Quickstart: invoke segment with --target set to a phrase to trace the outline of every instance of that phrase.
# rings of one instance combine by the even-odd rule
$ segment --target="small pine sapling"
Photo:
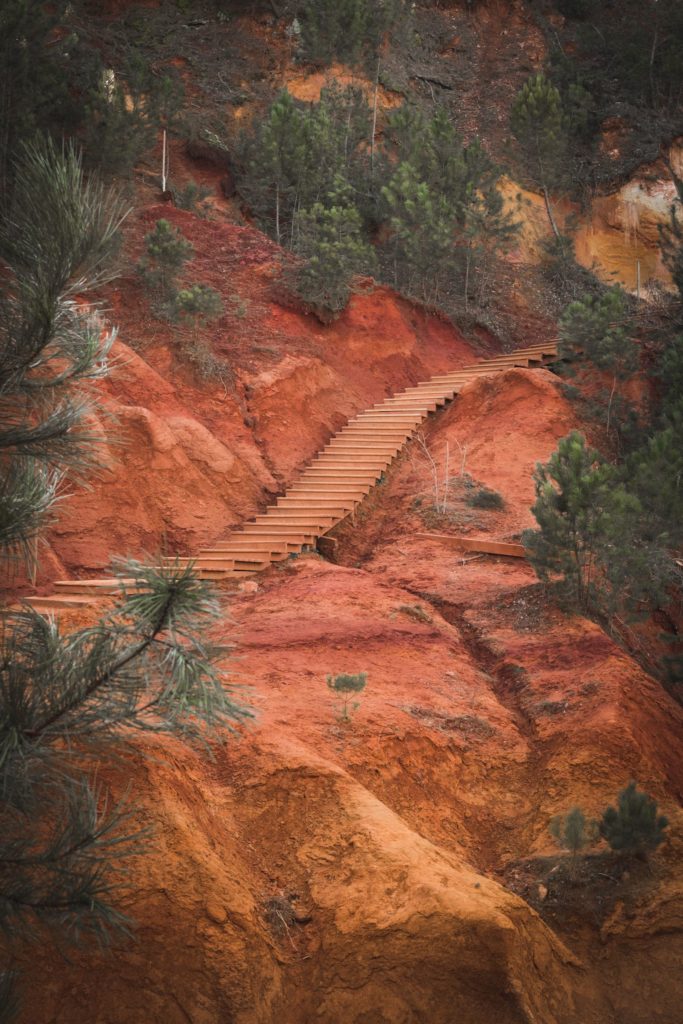
[[[626,856],[633,856],[645,860],[649,852],[655,850],[666,838],[665,831],[669,823],[666,817],[657,813],[657,803],[650,795],[638,790],[635,782],[631,781],[625,789],[620,792],[617,807],[610,806],[604,811],[600,825],[600,834],[608,843],[611,849]]]
[[[190,323],[195,340],[200,325],[204,325],[210,320],[218,319],[223,314],[223,304],[219,293],[208,285],[194,284],[177,292],[174,302],[174,310],[177,316]]]
[[[160,293],[167,298],[171,297],[175,288],[176,281],[185,264],[193,255],[193,246],[182,234],[179,229],[173,226],[166,219],[159,219],[152,231],[145,236],[146,252],[138,265],[138,271],[146,285],[152,290]]]
[[[351,700],[352,695],[361,693],[365,688],[367,680],[367,674],[362,672],[354,674],[327,675],[326,679],[328,687],[340,700],[341,707],[339,716],[341,721],[346,722],[350,721],[350,714],[358,709],[359,702]]]
[[[587,847],[593,844],[598,837],[599,831],[597,821],[587,819],[580,807],[574,807],[565,815],[557,815],[552,818],[549,824],[549,830],[561,848],[567,850],[571,854],[570,867],[570,874],[574,877],[576,873],[578,855]]]
[[[193,213],[202,218],[208,218],[210,209],[209,205],[207,201],[212,193],[211,189],[203,187],[192,180],[188,180],[182,188],[172,188],[173,198],[176,207]]]

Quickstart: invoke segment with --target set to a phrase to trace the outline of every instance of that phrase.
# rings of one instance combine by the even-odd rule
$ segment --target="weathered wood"
[[[526,552],[522,544],[513,542],[499,541],[487,538],[476,538],[464,537],[447,534],[417,533],[416,538],[435,540],[449,543],[462,550],[494,555],[518,558],[526,558]]]

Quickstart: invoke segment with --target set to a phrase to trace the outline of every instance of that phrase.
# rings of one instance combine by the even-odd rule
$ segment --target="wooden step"
[[[329,464],[316,464],[309,466],[300,479],[303,482],[312,478],[341,477],[351,481],[371,481],[381,474],[382,470],[371,467],[360,467],[355,463],[334,462]]]
[[[389,442],[398,441],[404,441],[414,433],[416,427],[413,427],[399,431],[394,428],[381,426],[374,427],[366,425],[357,425],[344,428],[337,436],[344,439],[363,440],[371,442],[385,441]]]
[[[288,496],[305,498],[310,497],[314,498],[327,496],[331,499],[335,498],[348,499],[359,503],[367,494],[371,489],[369,485],[364,489],[359,488],[354,484],[350,484],[346,487],[335,486],[332,491],[327,484],[311,483],[307,485],[300,485],[287,491]]]
[[[249,549],[283,551],[290,553],[298,553],[305,545],[305,541],[290,537],[292,535],[271,531],[265,533],[257,532],[237,536],[234,540],[227,540],[223,542],[218,542],[210,547],[202,550],[201,556],[224,555],[230,558],[233,551]],[[313,543],[315,538],[311,537],[309,542]]]
[[[350,469],[357,471],[370,473],[374,471],[383,471],[392,463],[393,457],[380,458],[380,457],[357,459],[351,456],[345,456],[341,455],[318,459],[308,467],[311,469],[339,470]]]
[[[198,573],[227,572],[232,571],[235,567],[235,560],[229,555],[218,554],[215,556],[211,555],[197,554],[191,558],[179,564],[186,567],[191,565]]]
[[[408,404],[417,409],[423,404],[430,404],[438,405],[450,401],[455,394],[455,387],[447,382],[426,391],[422,389],[402,393],[378,405],[376,409],[395,409]]]
[[[475,538],[444,534],[418,533],[415,538],[423,539],[438,540],[449,544],[455,547],[466,551],[518,558],[526,558],[526,551],[522,544],[514,542],[500,541],[487,538]]]
[[[347,514],[349,510],[335,508],[333,509],[327,508],[314,510],[291,508],[285,506],[272,509],[270,513],[256,519],[255,523],[282,523],[304,525],[310,524],[314,526],[323,525],[329,522],[333,522]]]
[[[270,540],[262,540],[256,536],[249,540],[242,540],[231,542],[226,542],[225,548],[217,549],[211,548],[200,551],[198,556],[199,560],[224,557],[232,559],[234,557],[241,558],[246,554],[257,554],[271,553],[275,555],[297,553],[304,546],[300,544],[290,544],[286,541]]]
[[[446,404],[447,399],[444,397],[440,400],[425,400],[421,396],[418,403],[409,398],[403,399],[392,399],[385,403],[374,407],[377,412],[389,409],[415,415],[423,420],[429,414],[437,411],[438,408]]]
[[[120,594],[125,586],[133,587],[137,581],[130,579],[105,578],[96,578],[80,580],[57,580],[54,585],[58,593],[101,596]]]
[[[394,413],[383,411],[378,411],[375,413],[368,413],[350,422],[349,425],[362,426],[376,425],[379,426],[396,426],[408,428],[420,422],[424,417],[418,414],[404,414],[400,412]]]
[[[284,523],[271,523],[265,524],[257,523],[246,525],[242,532],[244,536],[260,536],[271,539],[288,538],[302,544],[313,543],[316,537],[320,535],[321,530],[308,527],[303,528]]]
[[[310,463],[310,466],[316,466],[322,464],[343,464],[346,462],[350,462],[363,468],[390,462],[394,457],[394,453],[386,453],[382,454],[378,453],[354,452],[350,455],[336,451],[331,452],[323,452],[316,456],[314,460]]]
[[[62,594],[58,594],[32,597],[25,599],[25,603],[29,605],[36,611],[40,612],[81,608],[91,606],[95,603],[95,599],[94,595],[81,594]]]
[[[231,553],[229,560],[219,555],[204,555],[196,561],[200,564],[207,567],[242,569],[245,563],[262,562],[266,565],[272,561],[284,560],[289,557],[290,552],[280,551],[259,550],[252,547],[245,550]]]
[[[373,454],[378,453],[382,454],[389,453],[395,455],[401,451],[406,441],[389,441],[360,439],[355,440],[347,435],[329,443],[324,450],[326,453],[347,452],[353,454]]]
[[[280,524],[290,526],[309,528],[318,528],[327,527],[338,520],[343,516],[323,511],[316,513],[297,513],[283,508],[280,514],[260,517],[255,520],[254,525],[261,525]]]
[[[289,494],[277,500],[277,508],[289,508],[298,509],[302,508],[321,509],[335,509],[350,510],[354,508],[358,501],[353,499],[336,498],[324,498],[322,495],[318,498],[313,497],[299,498]]]

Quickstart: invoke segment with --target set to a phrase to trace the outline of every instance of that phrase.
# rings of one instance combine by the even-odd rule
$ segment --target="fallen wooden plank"
[[[462,550],[518,558],[526,558],[526,553],[523,545],[513,542],[496,541],[492,539],[463,537],[447,534],[417,533],[416,538],[445,541]]]

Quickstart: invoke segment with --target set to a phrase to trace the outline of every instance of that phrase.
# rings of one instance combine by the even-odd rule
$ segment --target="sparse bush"
[[[627,787],[618,795],[618,807],[610,806],[604,811],[600,825],[600,833],[607,841],[611,849],[626,856],[634,856],[645,860],[649,852],[655,850],[666,838],[665,831],[669,823],[666,817],[657,813],[657,803],[651,796],[638,790],[635,782],[631,781]]]
[[[196,340],[189,344],[183,345],[181,350],[183,358],[191,366],[199,380],[209,382],[219,381],[226,390],[234,383],[234,376],[230,364],[224,359],[216,355],[209,344]]]
[[[145,236],[146,252],[138,265],[138,271],[147,287],[168,299],[172,297],[178,277],[187,261],[192,257],[194,250],[193,246],[182,234],[179,229],[173,226],[166,219],[161,219],[156,222],[154,229]]]
[[[399,606],[398,610],[419,622],[427,624],[431,624],[433,620],[427,611],[420,605],[414,604],[416,605],[403,605]]]
[[[268,924],[277,936],[289,935],[290,930],[296,922],[295,910],[291,901],[287,896],[280,894],[268,899],[264,908],[265,917]]]
[[[560,303],[568,303],[593,293],[598,294],[604,290],[594,273],[579,263],[576,258],[574,241],[570,234],[562,233],[557,236],[552,235],[540,241],[541,259],[540,269],[544,278],[552,288],[554,294]]]
[[[496,491],[483,486],[478,488],[468,495],[465,500],[469,506],[480,509],[499,510],[505,508],[505,503],[503,497]]]
[[[341,704],[340,719],[345,722],[350,721],[350,713],[358,709],[360,702],[350,700],[352,695],[361,693],[366,688],[367,678],[367,673],[359,673],[355,674],[342,674],[334,676],[330,675],[326,677],[327,686],[338,698]]]

